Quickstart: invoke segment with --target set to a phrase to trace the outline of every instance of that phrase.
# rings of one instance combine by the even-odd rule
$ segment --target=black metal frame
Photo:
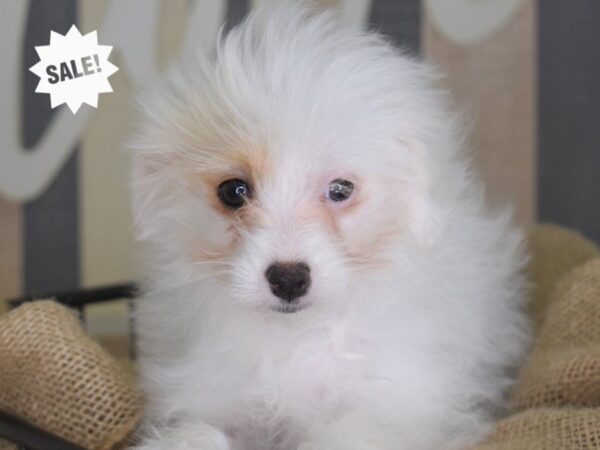
[[[8,300],[9,305],[14,308],[24,303],[42,299],[52,299],[60,303],[73,308],[81,309],[90,304],[121,299],[130,299],[135,298],[138,288],[136,283],[124,283],[100,287],[58,292],[34,293],[21,297]]]
[[[85,449],[64,439],[49,433],[13,416],[4,413],[0,411],[0,436],[16,444],[19,449],[34,450],[85,450]]]
[[[134,329],[131,317],[134,306],[133,299],[137,296],[138,286],[134,283],[123,283],[102,287],[59,292],[35,293],[8,300],[10,307],[15,308],[25,303],[43,299],[52,299],[66,306],[77,310],[82,321],[85,325],[85,307],[91,304],[120,300],[124,299],[128,301],[130,321],[130,351],[133,358],[134,354]],[[15,443],[20,450],[85,450],[80,446],[40,429],[21,419],[0,411],[0,437]]]

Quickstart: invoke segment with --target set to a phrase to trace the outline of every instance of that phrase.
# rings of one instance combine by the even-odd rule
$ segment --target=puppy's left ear
[[[443,211],[439,197],[440,193],[435,191],[436,187],[434,182],[439,175],[437,166],[433,162],[429,150],[421,140],[415,139],[403,140],[403,146],[408,149],[410,156],[410,173],[408,183],[410,193],[407,200],[411,215],[409,230],[418,243],[425,247],[431,247],[439,238],[443,230]]]

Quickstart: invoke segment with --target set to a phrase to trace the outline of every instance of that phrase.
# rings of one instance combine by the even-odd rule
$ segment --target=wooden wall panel
[[[600,22],[600,2],[596,0],[581,0],[574,2],[555,0],[542,0],[539,5],[539,81],[538,100],[539,122],[539,145],[538,208],[540,220],[561,224],[579,231],[600,244]]]
[[[81,159],[80,164],[81,184],[80,188],[81,228],[81,276],[83,286],[93,286],[133,279],[133,256],[134,250],[131,227],[128,187],[129,159],[123,147],[123,142],[134,127],[134,115],[132,99],[133,90],[125,70],[121,69],[109,79],[114,93],[100,95],[97,110],[88,124],[81,142]],[[87,1],[81,3],[80,19],[83,30],[94,30],[101,26],[107,4]],[[120,68],[117,48],[109,58]]]
[[[6,309],[4,299],[20,295],[22,288],[22,206],[9,202],[0,197],[0,314]]]
[[[424,37],[423,48],[425,56],[439,66],[446,75],[442,83],[452,92],[457,104],[474,119],[474,127],[470,142],[475,161],[488,187],[488,196],[493,204],[514,204],[518,221],[526,225],[535,219],[536,97],[536,2],[526,0],[520,9],[500,28],[479,42],[463,45],[454,42],[437,29],[430,17],[430,10],[425,13],[423,28]]]
[[[79,152],[76,146],[43,193],[23,205],[23,290],[29,294],[76,288],[79,284],[79,175],[78,166]],[[48,95],[40,95],[34,91],[39,81],[36,75],[25,69],[37,62],[39,58],[34,47],[38,45],[47,45],[51,30],[65,35],[72,25],[77,23],[77,0],[40,0],[29,4],[23,51],[22,116],[22,130],[23,142],[28,151],[33,152],[38,150],[32,148],[49,127],[58,109],[51,109]]]

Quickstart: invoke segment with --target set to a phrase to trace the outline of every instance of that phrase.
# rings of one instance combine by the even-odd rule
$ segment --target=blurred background
[[[220,26],[233,27],[256,5],[278,1],[226,0],[0,0],[0,248],[0,300],[25,294],[103,285],[136,279],[127,189],[128,162],[121,146],[135,122],[131,96],[137,87],[149,85],[156,75],[190,51],[211,48]],[[394,42],[437,64],[447,76],[441,81],[452,93],[456,104],[475,120],[470,143],[474,158],[487,183],[490,200],[496,204],[514,204],[518,221],[525,226],[536,221],[552,222],[574,228],[599,243],[600,237],[600,1],[590,0],[321,0],[322,7],[338,7],[345,23],[364,23],[388,35]],[[34,93],[39,78],[27,70],[39,60],[33,46],[48,44],[50,30],[65,34],[74,23],[84,34],[97,29],[100,44],[115,46],[109,59],[121,69],[109,79],[115,92],[101,95],[97,109],[84,105],[75,116],[64,105],[52,111],[48,95]],[[124,304],[106,304],[89,313],[89,329],[110,347],[128,326]]]

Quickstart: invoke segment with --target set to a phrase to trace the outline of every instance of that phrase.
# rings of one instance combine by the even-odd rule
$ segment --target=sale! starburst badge
[[[119,69],[107,60],[113,46],[98,45],[96,30],[83,36],[74,24],[65,35],[51,31],[49,45],[35,47],[39,57],[40,61],[29,69],[40,78],[35,92],[50,94],[51,107],[55,108],[65,102],[73,113],[77,112],[84,102],[96,108],[99,93],[112,92],[112,87],[107,79]]]

